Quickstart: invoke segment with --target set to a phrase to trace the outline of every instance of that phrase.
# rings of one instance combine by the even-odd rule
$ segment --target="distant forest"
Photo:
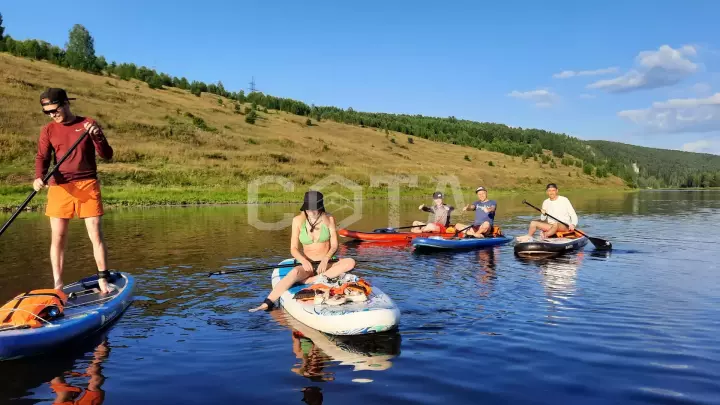
[[[123,80],[138,79],[159,92],[165,87],[174,87],[186,90],[199,97],[204,92],[235,100],[238,111],[241,103],[252,103],[253,109],[259,106],[269,109],[279,110],[321,121],[326,120],[396,132],[429,140],[473,147],[548,163],[552,166],[563,165],[581,167],[586,174],[598,177],[615,175],[623,179],[630,187],[720,187],[720,156],[651,148],[606,141],[583,141],[570,136],[537,129],[513,128],[503,124],[478,122],[458,119],[454,117],[443,118],[414,115],[360,112],[349,109],[309,105],[300,101],[268,95],[258,92],[247,94],[242,90],[235,92],[226,90],[221,81],[209,84],[183,77],[179,78],[131,63],[108,63],[104,57],[95,55],[93,38],[82,25],[75,25],[70,32],[68,42],[64,49],[40,40],[19,41],[5,35],[0,13],[0,50],[16,56],[48,61],[57,65],[90,73],[113,76]]]

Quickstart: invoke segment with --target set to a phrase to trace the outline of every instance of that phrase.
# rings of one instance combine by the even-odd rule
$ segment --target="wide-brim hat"
[[[325,211],[324,202],[324,197],[322,193],[318,191],[309,191],[304,194],[304,199],[301,209],[300,207],[300,211],[313,210]]]

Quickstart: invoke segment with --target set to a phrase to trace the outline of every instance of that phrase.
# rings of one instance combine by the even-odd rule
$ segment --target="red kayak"
[[[452,233],[422,232],[424,233],[398,232],[362,232],[343,229],[338,229],[338,235],[363,241],[374,241],[378,242],[387,241],[410,241],[415,238],[422,237],[440,236],[444,238],[451,238],[456,235]],[[458,236],[462,237],[462,233]]]

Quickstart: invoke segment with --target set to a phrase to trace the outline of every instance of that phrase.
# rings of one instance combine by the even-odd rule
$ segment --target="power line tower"
[[[250,87],[248,89],[250,93],[258,92],[257,91],[257,87],[256,89],[254,77],[253,75],[251,82],[249,83]]]

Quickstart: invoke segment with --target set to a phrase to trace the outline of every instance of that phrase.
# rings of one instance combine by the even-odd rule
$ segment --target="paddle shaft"
[[[43,178],[43,183],[47,184],[49,180],[55,173],[61,165],[84,139],[88,135],[88,131],[85,131],[71,146],[66,153],[56,164]],[[18,208],[3,226],[0,230],[0,235],[2,235],[20,213],[29,203],[34,197],[38,193],[34,189],[26,199]]]
[[[547,213],[543,214],[553,219],[559,223],[562,224],[570,229],[570,225],[562,221]],[[523,203],[530,206],[535,209],[542,214],[542,210],[539,208],[528,202],[524,200]],[[577,229],[573,230],[585,236],[587,236],[582,232]]]
[[[379,228],[374,230],[374,231],[372,232],[377,233],[381,231],[389,230],[408,229],[418,227],[422,227],[427,225],[425,224],[421,225],[406,226],[393,228],[394,227],[384,228]]]
[[[461,230],[456,230],[456,231],[453,236],[454,237],[456,237],[459,233],[463,232],[468,229],[472,228],[472,227],[476,225],[472,224],[466,227]]]
[[[293,267],[301,265],[297,260],[292,261],[294,262],[288,263],[268,266],[253,268],[240,269],[224,271],[212,272],[208,274],[208,277],[215,275],[221,275],[238,273],[256,271],[269,270],[277,268]],[[340,259],[335,258],[329,260],[328,263],[338,262]],[[312,264],[316,265],[320,263],[320,261],[311,261]],[[356,262],[366,262],[364,261],[356,260]]]
[[[379,233],[383,231],[395,230],[402,229],[409,229],[417,227],[423,227],[427,225],[428,224],[424,224],[420,225],[415,225],[409,226],[397,227],[379,228],[372,231],[375,233]],[[463,216],[467,212],[463,212],[458,215]]]

